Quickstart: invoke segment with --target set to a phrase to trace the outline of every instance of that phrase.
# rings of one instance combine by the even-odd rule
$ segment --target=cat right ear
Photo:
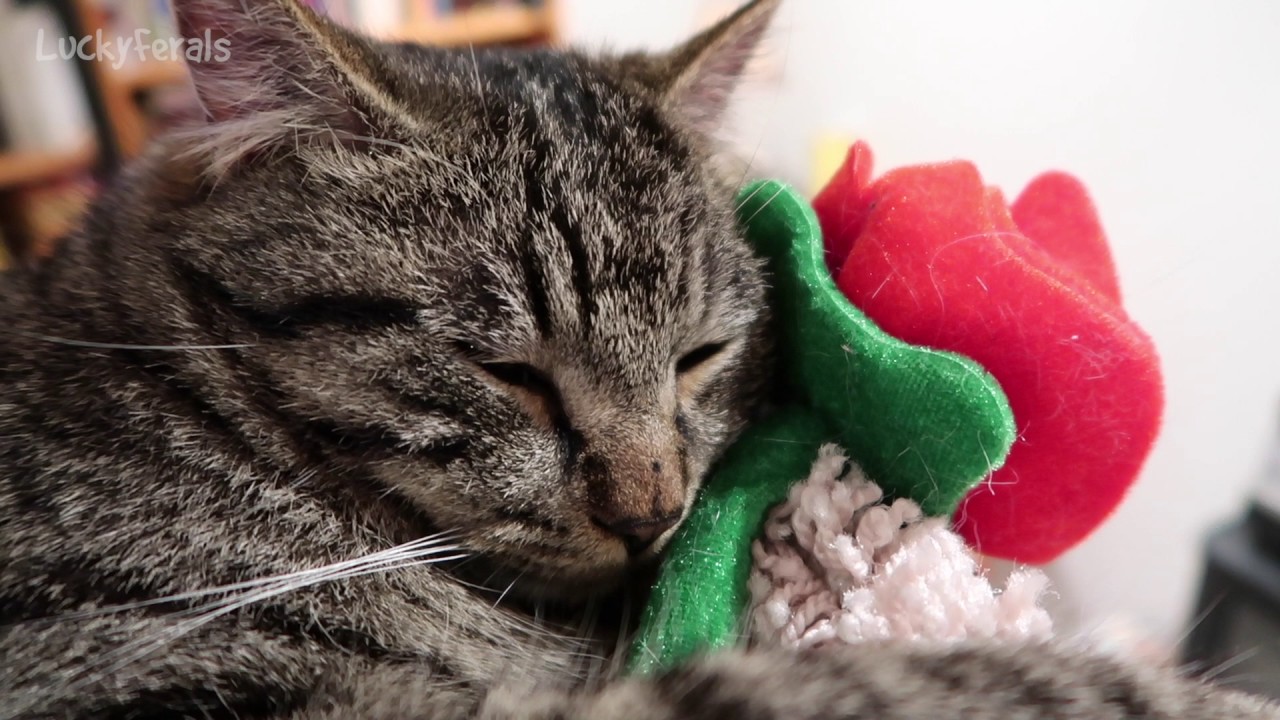
[[[763,38],[780,4],[780,0],[752,0],[718,23],[694,37],[666,55],[660,63],[659,83],[667,104],[700,132],[711,134],[718,130],[732,94],[749,62],[756,54]]]
[[[205,112],[208,125],[200,130],[196,150],[218,176],[249,158],[310,140],[352,142],[378,134],[389,126],[391,102],[379,93],[369,66],[369,53],[359,38],[339,28],[295,0],[173,0],[174,13],[197,94]]]

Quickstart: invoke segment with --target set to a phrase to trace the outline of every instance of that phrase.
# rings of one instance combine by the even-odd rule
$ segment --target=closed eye
[[[419,308],[410,302],[399,298],[358,293],[310,295],[278,307],[264,308],[240,296],[215,276],[181,260],[173,260],[171,266],[172,271],[191,304],[199,306],[215,303],[235,313],[245,322],[264,335],[282,337],[297,337],[314,328],[341,327],[357,331],[368,331],[417,325]]]
[[[678,359],[675,368],[677,376],[686,374],[697,369],[719,355],[728,345],[724,342],[715,342],[702,345]]]
[[[513,389],[526,401],[526,405],[532,404],[531,410],[537,415],[558,427],[564,423],[564,404],[555,381],[547,374],[527,363],[486,363],[480,360],[472,360],[486,375]]]
[[[496,362],[477,362],[478,366],[492,378],[516,390],[516,394],[533,417],[558,435],[566,464],[573,464],[581,450],[582,436],[571,424],[561,393],[552,378],[534,366],[524,363]]]
[[[531,392],[545,398],[554,399],[558,404],[559,400],[559,392],[553,381],[545,373],[526,363],[492,362],[480,362],[479,367],[492,377],[502,383]]]
[[[277,328],[296,330],[309,326],[341,326],[366,331],[380,328],[409,326],[417,324],[418,310],[410,303],[397,298],[354,294],[338,295],[310,296],[266,314]]]

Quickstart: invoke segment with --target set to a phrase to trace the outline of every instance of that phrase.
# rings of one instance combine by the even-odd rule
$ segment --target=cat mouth
[[[664,542],[656,542],[637,553],[632,553],[622,539],[593,529],[565,544],[554,545],[538,540],[494,542],[492,536],[474,544],[475,557],[462,566],[468,582],[484,590],[502,595],[542,601],[580,601],[609,594],[625,583],[632,576],[652,569],[660,555]]]

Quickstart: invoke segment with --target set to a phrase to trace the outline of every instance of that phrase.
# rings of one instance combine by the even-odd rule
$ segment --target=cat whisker
[[[578,644],[583,644],[582,638],[573,638],[551,629],[539,615],[542,611],[540,603],[535,609],[535,616],[531,617],[520,614],[513,614],[506,619],[512,629],[525,633],[532,637],[557,640]],[[482,593],[489,594],[494,593],[498,590],[487,583],[499,572],[494,570],[485,581],[479,583],[466,580],[455,576],[452,581]],[[526,573],[527,568],[502,592],[503,596],[510,591]],[[472,555],[454,567],[460,567],[473,560],[477,557]],[[500,597],[491,608],[497,609],[502,601]]]
[[[500,605],[507,595],[514,587],[525,575],[525,571],[521,571],[507,586],[499,595],[492,606],[496,609]]]
[[[344,133],[342,137],[345,139],[355,140],[372,144],[393,147],[409,153],[410,147],[403,143],[387,139],[364,135],[357,135],[348,133]]]
[[[763,183],[745,197],[741,199],[735,209],[735,213],[740,212],[744,206],[760,192],[764,187]]]
[[[627,654],[626,650],[630,640],[628,630],[631,625],[632,604],[633,594],[628,590],[623,595],[617,634],[612,652],[607,674],[611,677],[617,676],[622,670]]]
[[[765,139],[769,135],[768,128],[776,116],[782,87],[782,83],[774,83],[774,90],[766,116],[766,121],[761,128],[760,136],[751,156],[744,169],[738,183],[739,188],[747,181]],[[783,55],[781,67],[778,71],[779,75],[784,76],[789,62],[792,33],[787,34],[787,45]]]
[[[1247,661],[1257,655],[1260,650],[1258,647],[1252,647],[1241,651],[1203,672],[1199,674],[1200,678],[1207,681],[1218,681],[1222,673]]]
[[[603,651],[603,644],[597,644],[595,641],[600,614],[599,602],[595,599],[591,599],[585,606],[576,629],[579,637],[583,638],[584,642],[599,647]],[[602,678],[608,658],[601,653],[583,652],[580,657],[582,664],[582,669],[578,674],[589,683],[596,679]]]
[[[18,331],[9,332],[36,340],[75,347],[94,349],[113,349],[159,351],[197,351],[251,348],[255,345],[246,343],[234,344],[190,345],[150,345],[96,342],[71,339],[48,335]]]
[[[460,538],[460,534],[453,531],[446,531],[355,559],[344,561],[327,566],[249,580],[218,586],[172,594],[145,600],[39,618],[35,618],[14,623],[0,624],[0,628],[24,624],[46,622],[67,622],[87,619],[154,606],[182,602],[220,594],[253,589],[269,585],[307,578],[319,572],[330,571],[385,558],[395,558],[400,553],[433,549],[442,544],[453,542]]]
[[[86,676],[84,670],[68,684],[66,691],[74,692],[112,675],[218,618],[263,601],[314,585],[416,566],[435,564],[465,557],[460,546],[447,545],[407,551],[401,546],[305,572],[310,577],[287,577],[268,586],[230,598],[224,598],[197,609],[182,613],[186,618],[172,626],[125,644],[99,657],[98,662],[112,662],[107,668]]]
[[[484,96],[483,89],[483,85],[481,80],[479,66],[474,43],[469,43],[469,51],[471,60],[473,65],[474,77],[476,84],[477,96],[483,105]]]
[[[1174,647],[1181,647],[1187,639],[1208,617],[1222,602],[1225,598],[1225,594],[1216,598],[1209,602],[1204,609],[1197,613],[1188,624],[1185,630],[1169,644]]]
[[[284,576],[263,591],[272,597],[325,582],[339,581],[390,570],[443,562],[468,556],[459,545],[446,545],[442,547],[417,547],[410,549],[396,548],[395,552],[383,551],[352,560]],[[224,598],[202,606],[184,611],[177,615],[198,615],[227,602],[236,602],[236,598]],[[440,553],[456,553],[441,557]]]
[[[784,190],[786,186],[780,186],[769,199],[764,202],[754,213],[743,222],[744,225],[749,225],[751,221],[777,199]],[[750,195],[754,196],[755,192]]]

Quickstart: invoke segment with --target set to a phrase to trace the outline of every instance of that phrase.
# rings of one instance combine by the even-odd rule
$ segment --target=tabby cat
[[[684,515],[708,467],[755,412],[769,385],[766,277],[734,225],[734,186],[713,140],[733,86],[778,2],[759,0],[668,54],[596,57],[571,52],[433,49],[371,41],[329,24],[295,0],[176,0],[177,22],[185,37],[229,41],[230,60],[192,64],[207,123],[163,140],[119,179],[54,258],[4,277],[0,291],[0,539],[0,718],[827,718],[1280,718],[1256,700],[1062,646],[976,647],[940,652],[879,647],[800,653],[743,650],[715,655],[649,679],[615,679],[627,579],[644,573]]]

